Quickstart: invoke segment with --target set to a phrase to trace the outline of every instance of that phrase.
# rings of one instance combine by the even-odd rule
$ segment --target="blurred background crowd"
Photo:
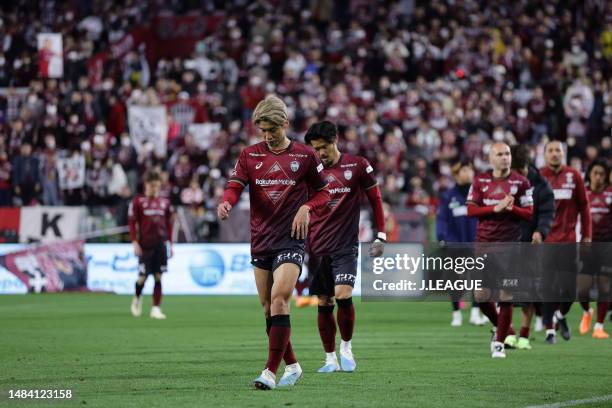
[[[257,135],[249,120],[253,108],[268,93],[278,94],[289,105],[291,120],[290,137],[300,141],[311,123],[326,118],[339,125],[341,151],[365,156],[377,170],[385,201],[392,210],[411,209],[425,216],[433,215],[439,193],[453,185],[450,166],[459,159],[471,160],[477,170],[485,170],[489,143],[499,140],[530,145],[536,166],[542,166],[543,144],[551,138],[567,142],[569,164],[582,171],[595,157],[611,157],[612,97],[612,3],[603,0],[489,1],[460,0],[432,1],[303,0],[139,1],[15,1],[2,4],[0,16],[0,206],[55,205],[105,206],[105,215],[117,225],[125,225],[125,204],[139,189],[140,176],[150,167],[163,171],[163,193],[198,221],[197,239],[217,239],[214,211],[229,172],[242,148],[257,141]],[[183,56],[155,54],[148,43],[128,44],[122,52],[114,52],[132,32],[150,26],[158,16],[208,17],[215,28],[196,32],[197,40]],[[166,150],[161,154],[150,144],[136,146],[130,132],[128,106],[166,106],[167,118]],[[63,41],[64,76],[56,79],[40,78],[36,34],[42,32],[61,33]],[[61,188],[58,180],[57,161],[70,156],[85,161],[85,181],[79,188]],[[190,131],[192,124],[211,124],[207,143],[203,146]],[[96,56],[108,49],[121,57],[104,59],[95,72]]]

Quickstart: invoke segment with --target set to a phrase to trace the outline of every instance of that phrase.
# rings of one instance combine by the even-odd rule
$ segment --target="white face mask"
[[[81,145],[81,149],[86,152],[90,150],[91,146],[91,145],[89,141],[84,141]]]
[[[95,137],[94,135],[94,144],[99,145],[105,144],[104,143],[104,136],[100,135],[96,135]]]
[[[56,144],[55,140],[51,139],[46,142],[46,146],[50,149],[55,149],[56,145]]]
[[[125,147],[129,147],[131,144],[131,142],[129,138],[122,138],[121,141],[121,145]]]

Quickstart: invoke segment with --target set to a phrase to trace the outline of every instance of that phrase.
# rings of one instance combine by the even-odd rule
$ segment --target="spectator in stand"
[[[25,206],[36,204],[38,201],[38,196],[41,190],[40,175],[39,169],[40,165],[38,158],[32,155],[32,146],[29,141],[24,141],[20,148],[20,154],[12,160],[12,177],[15,197],[18,199],[18,205]]]
[[[113,0],[83,8],[61,2],[10,3],[0,10],[0,18],[10,30],[3,30],[0,54],[0,86],[7,87],[0,95],[0,147],[12,162],[26,139],[32,143],[34,157],[43,155],[45,134],[55,135],[57,157],[67,157],[75,150],[86,157],[90,170],[95,160],[121,162],[134,195],[136,188],[134,176],[156,167],[169,172],[175,201],[196,171],[207,196],[224,182],[241,148],[257,141],[257,134],[247,119],[258,102],[272,92],[287,102],[293,132],[289,136],[299,141],[310,124],[328,117],[339,124],[339,144],[366,157],[384,179],[381,192],[396,207],[403,207],[419,185],[428,195],[428,215],[435,213],[435,200],[449,185],[451,163],[464,158],[473,162],[476,171],[486,171],[488,150],[493,140],[516,141],[529,146],[538,161],[543,140],[556,139],[569,142],[568,160],[585,169],[594,153],[609,158],[612,121],[611,41],[611,10],[606,2],[453,2],[352,2],[348,8],[335,8],[332,1],[316,2],[318,6],[302,7],[301,2],[206,2],[206,15],[222,15],[215,30],[194,41],[194,48],[181,57],[174,54],[147,59],[152,44],[138,44],[121,56],[105,61],[94,81],[93,57],[138,27],[152,25],[160,6],[146,1],[128,6]],[[167,155],[159,157],[152,150],[129,147],[127,107],[132,104],[167,107],[169,129]],[[63,34],[65,75],[60,79],[38,79],[35,26]],[[211,138],[218,143],[214,156],[191,147],[187,132],[190,123],[218,123],[221,129]],[[162,9],[168,16],[203,12],[199,2],[165,2]],[[179,188],[174,167],[180,155],[186,153],[191,169]],[[91,201],[92,189],[71,192],[64,200],[73,204]],[[427,176],[418,175],[417,157],[426,158]],[[105,132],[95,132],[103,124]]]
[[[11,176],[12,170],[11,164],[8,160],[8,156],[4,150],[0,150],[0,207],[9,207],[13,205]]]

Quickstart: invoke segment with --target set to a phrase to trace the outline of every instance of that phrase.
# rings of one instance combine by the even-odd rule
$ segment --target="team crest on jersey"
[[[510,191],[511,195],[515,195],[518,191],[518,187],[514,185],[512,185],[510,189]]]
[[[290,167],[293,172],[297,172],[299,168],[299,162],[295,161],[293,161],[290,163]]]
[[[352,177],[352,172],[351,170],[348,170],[344,171],[344,177],[346,180],[350,180]]]
[[[566,177],[567,183],[572,183],[573,181],[573,173],[566,173]]]

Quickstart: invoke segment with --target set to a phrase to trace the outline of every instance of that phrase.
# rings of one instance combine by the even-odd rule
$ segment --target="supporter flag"
[[[149,153],[154,152],[157,156],[162,157],[166,156],[168,125],[167,115],[165,106],[140,106],[132,105],[128,107],[128,118],[131,138],[135,148],[140,153]]]
[[[65,158],[58,159],[57,166],[59,186],[61,190],[69,190],[81,188],[85,185],[85,160],[83,156],[78,155]]]
[[[221,129],[221,125],[218,123],[207,123],[203,124],[191,124],[188,131],[193,137],[196,144],[200,149],[205,150],[211,148],[215,141]]]
[[[87,291],[87,264],[84,253],[84,241],[78,240],[51,244],[34,247],[6,254],[0,257],[0,265],[14,275],[27,286],[28,291],[33,293],[71,291]]]
[[[44,78],[61,78],[63,75],[63,52],[62,35],[55,33],[42,33],[37,35],[38,56],[39,66],[39,74]]]
[[[0,208],[0,243],[10,243],[17,242],[19,230],[20,220],[20,208]]]
[[[19,241],[23,243],[42,242],[44,243],[67,240],[73,240],[79,237],[81,223],[86,215],[85,207],[49,206],[29,206],[27,207],[22,207],[20,212],[19,237]]]

